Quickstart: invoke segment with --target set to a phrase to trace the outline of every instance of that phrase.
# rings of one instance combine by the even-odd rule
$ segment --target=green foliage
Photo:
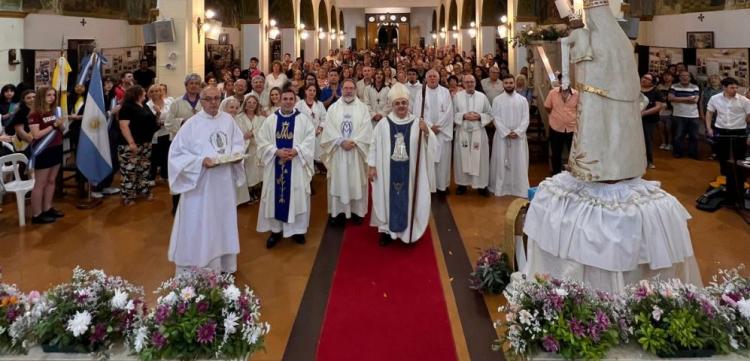
[[[496,248],[491,248],[482,252],[477,262],[475,271],[471,273],[469,282],[472,289],[482,292],[488,292],[494,294],[501,294],[509,282],[512,271],[509,264],[508,256]]]
[[[524,47],[535,41],[555,41],[567,35],[568,28],[564,25],[538,26],[530,28],[525,27],[516,33],[516,34],[509,42],[511,47]]]

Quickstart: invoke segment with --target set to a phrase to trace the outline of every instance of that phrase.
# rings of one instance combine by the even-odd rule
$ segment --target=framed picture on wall
[[[695,48],[699,49],[708,48],[714,48],[714,31],[705,31],[703,32],[687,32],[687,48]]]
[[[219,37],[218,41],[220,45],[228,45],[229,43],[229,38],[228,33],[223,33],[219,35]]]

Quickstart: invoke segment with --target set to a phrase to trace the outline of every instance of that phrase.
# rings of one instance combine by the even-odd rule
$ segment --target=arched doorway
[[[379,26],[377,33],[377,44],[381,49],[398,48],[399,40],[399,31],[397,26],[389,25],[385,25],[383,26]]]

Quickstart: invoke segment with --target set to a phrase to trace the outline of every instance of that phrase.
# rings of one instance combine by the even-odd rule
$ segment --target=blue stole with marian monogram
[[[390,129],[390,155],[389,204],[389,230],[392,232],[401,232],[405,231],[408,225],[409,193],[409,184],[410,164],[409,149],[410,133],[413,121],[406,124],[399,125],[395,123],[389,118],[387,118]]]
[[[287,223],[289,218],[289,209],[291,194],[292,180],[292,160],[283,161],[277,157],[274,162],[275,166],[275,185],[274,193],[275,209],[274,218],[280,221]],[[288,116],[283,116],[280,109],[275,112],[276,118],[276,146],[278,149],[287,148],[293,148],[293,141],[296,116],[300,113],[295,109],[294,113]]]

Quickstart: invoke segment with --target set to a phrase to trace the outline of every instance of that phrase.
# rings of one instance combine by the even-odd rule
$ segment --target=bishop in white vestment
[[[284,237],[292,237],[295,242],[304,244],[310,216],[310,183],[313,173],[315,137],[315,127],[311,119],[294,108],[296,95],[292,89],[288,88],[281,93],[281,108],[266,118],[260,130],[255,134],[260,160],[264,167],[264,173],[257,227],[257,232],[272,232],[266,243],[267,248],[274,247]]]
[[[489,190],[497,196],[510,195],[518,197],[527,198],[529,185],[528,176],[529,159],[526,132],[529,122],[529,106],[525,97],[515,92],[515,81],[511,75],[507,75],[503,77],[504,92],[499,95],[493,100],[492,113],[496,130],[493,141],[492,154],[490,168],[490,175]]]
[[[394,110],[375,127],[367,162],[369,167],[368,173],[372,186],[372,201],[371,226],[377,227],[381,235],[380,244],[384,246],[397,237],[406,243],[416,242],[424,233],[429,222],[430,215],[431,193],[435,189],[434,180],[434,159],[438,140],[425,121],[421,121],[409,112],[409,92],[403,84],[396,83],[390,91],[389,96]],[[418,151],[419,137],[423,137],[420,151]],[[415,209],[413,225],[411,219],[413,208]]]
[[[439,73],[432,68],[426,75],[426,98],[424,115],[424,119],[428,124],[437,137],[435,165],[435,170],[436,190],[445,194],[450,183],[451,158],[452,148],[451,143],[453,139],[453,125],[454,117],[452,101],[450,93],[448,89],[439,85]],[[412,107],[412,113],[417,117],[421,116],[422,98],[422,94],[420,90]]]
[[[170,192],[181,195],[172,230],[167,258],[176,264],[178,273],[193,267],[207,267],[219,272],[236,272],[236,256],[239,252],[239,242],[237,220],[235,187],[245,183],[245,172],[241,161],[220,165],[219,158],[243,153],[245,145],[242,132],[229,114],[219,111],[220,93],[218,89],[211,87],[203,90],[200,99],[203,110],[193,116],[180,128],[171,145],[168,158]]]
[[[370,122],[370,113],[367,106],[356,97],[356,85],[352,79],[346,79],[342,85],[342,98],[331,106],[328,110],[328,118],[321,139],[321,144],[323,151],[322,159],[327,169],[328,201],[328,211],[332,222],[337,223],[336,218],[342,214],[356,224],[360,224],[367,212],[368,204],[367,158],[372,140],[372,126]]]
[[[456,194],[464,194],[468,185],[477,190],[484,196],[489,196],[487,189],[489,182],[489,141],[485,127],[492,121],[492,109],[490,103],[484,94],[475,90],[476,81],[473,75],[467,74],[464,78],[463,85],[465,90],[458,92],[454,98],[454,109],[455,113],[454,120],[455,125],[454,152],[454,175],[457,186]]]

